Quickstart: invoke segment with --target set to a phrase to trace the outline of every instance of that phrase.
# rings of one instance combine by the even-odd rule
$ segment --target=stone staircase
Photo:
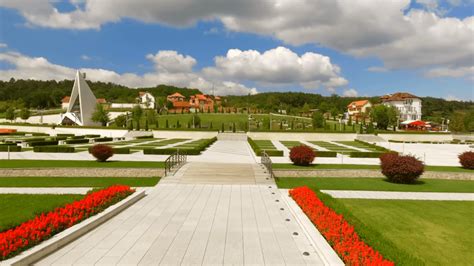
[[[271,179],[269,174],[264,166],[256,163],[252,164],[244,163],[240,164],[234,163],[216,163],[194,162],[189,162],[184,165],[172,176],[168,176],[163,178],[159,183],[188,184],[218,184],[227,185],[232,184],[239,185],[250,184],[248,185],[263,184],[274,184],[274,180]]]
[[[150,131],[128,131],[124,136],[125,140],[131,140],[137,138],[135,137],[149,136],[154,134]]]
[[[357,135],[356,139],[359,140],[366,142],[373,143],[382,142],[386,142],[388,141],[383,138],[375,135]]]

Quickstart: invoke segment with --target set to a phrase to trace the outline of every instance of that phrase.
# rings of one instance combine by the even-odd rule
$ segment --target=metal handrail
[[[273,178],[274,178],[274,175],[272,167],[272,161],[271,159],[266,152],[266,151],[263,150],[261,153],[261,164],[265,166],[270,174],[270,177]]]
[[[187,159],[187,155],[185,154],[181,154],[180,155],[179,150],[175,153],[170,155],[165,161],[165,176],[168,176],[168,174],[179,168],[184,164],[186,163]]]

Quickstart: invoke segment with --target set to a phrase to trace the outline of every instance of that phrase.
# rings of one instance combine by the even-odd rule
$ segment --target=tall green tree
[[[15,120],[16,116],[15,109],[12,107],[8,108],[5,112],[5,117],[6,119],[11,121]]]
[[[395,108],[386,106],[382,104],[381,104],[374,107],[373,108],[371,112],[371,116],[372,120],[373,121],[377,123],[377,128],[382,130],[386,130],[389,125],[393,125],[396,124],[397,118],[397,112]]]
[[[24,108],[21,109],[20,114],[20,118],[24,120],[25,121],[31,116],[31,112],[30,112],[29,108],[24,107]]]
[[[125,127],[127,123],[127,119],[126,115],[120,115],[115,118],[115,125],[118,127]]]
[[[313,113],[312,120],[313,129],[319,128],[323,128],[324,126],[324,117],[322,113],[323,112],[317,111]]]
[[[132,110],[132,119],[136,122],[138,122],[141,118],[143,115],[143,110],[140,105],[135,105]]]
[[[466,131],[464,120],[465,120],[465,114],[461,113],[458,112],[453,115],[451,120],[450,121],[449,126],[449,130],[452,132],[462,132]]]
[[[94,112],[92,115],[91,120],[98,123],[101,123],[102,126],[106,126],[107,124],[110,120],[110,116],[108,110],[106,110],[102,104],[97,104]]]

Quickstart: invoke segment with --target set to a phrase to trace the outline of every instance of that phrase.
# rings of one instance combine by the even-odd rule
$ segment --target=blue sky
[[[319,93],[325,95],[333,93],[350,96],[380,95],[400,91],[407,91],[422,96],[431,96],[451,99],[474,100],[474,86],[473,23],[473,1],[452,1],[419,0],[386,7],[386,11],[366,5],[346,8],[360,8],[360,19],[345,15],[346,7],[325,6],[327,1],[315,1],[316,7],[338,13],[338,25],[334,25],[329,15],[325,20],[326,12],[314,19],[300,19],[298,13],[263,10],[264,14],[252,14],[252,10],[236,10],[231,6],[212,11],[210,15],[189,7],[181,13],[178,0],[172,12],[177,18],[150,9],[141,1],[117,10],[103,9],[111,14],[109,20],[95,17],[101,9],[92,1],[38,1],[36,7],[16,1],[0,2],[0,79],[20,78],[57,79],[72,78],[69,73],[74,69],[83,69],[91,79],[115,82],[134,87],[151,86],[162,83],[199,88],[205,91],[214,85],[220,94],[241,94],[270,91],[299,91]],[[240,49],[233,57],[228,54],[229,49]],[[444,32],[448,35],[460,27],[454,35],[440,39]],[[410,18],[411,26],[402,21],[403,17]],[[315,8],[302,5],[300,10]],[[205,0],[209,5],[215,6],[212,0]],[[373,18],[368,25],[364,17]],[[379,25],[373,25],[373,20],[380,20]],[[70,16],[65,20],[57,15]],[[173,51],[173,53],[160,53],[160,51]],[[221,59],[218,65],[215,56]],[[278,21],[289,21],[285,25]],[[280,20],[272,21],[275,16]]]

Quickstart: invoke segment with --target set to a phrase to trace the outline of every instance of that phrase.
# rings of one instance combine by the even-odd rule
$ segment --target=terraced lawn
[[[108,177],[0,177],[0,187],[106,187],[117,184],[127,185],[133,187],[144,187],[155,186],[161,178],[155,177],[148,178],[146,177],[134,178],[122,177],[124,178]]]
[[[324,141],[308,141],[311,143],[318,146],[329,150],[332,151],[343,153],[353,152],[357,152],[358,150],[353,149],[349,148],[343,146],[328,142]]]
[[[360,142],[354,141],[335,141],[335,142],[349,146],[355,147],[357,148],[364,149],[368,151],[378,152],[379,150],[376,149],[370,146]]]

